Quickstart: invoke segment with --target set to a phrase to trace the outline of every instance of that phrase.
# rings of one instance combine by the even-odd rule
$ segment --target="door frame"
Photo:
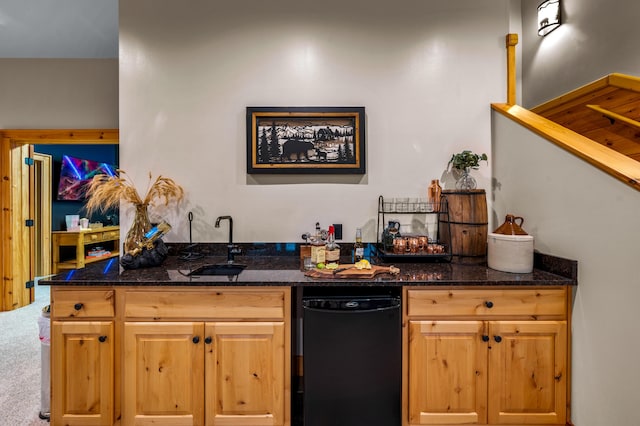
[[[51,232],[52,202],[52,156],[48,154],[33,152],[32,157],[34,161],[34,189],[33,193],[34,207],[34,248],[33,252],[34,264],[34,272],[35,276],[46,276],[51,274]]]
[[[34,218],[33,169],[21,158],[32,144],[119,144],[119,129],[54,129],[32,130],[9,130],[0,130],[0,278],[0,311],[9,311],[30,304],[35,296],[33,289],[24,285],[35,278],[34,263],[34,228],[25,226],[25,220]]]

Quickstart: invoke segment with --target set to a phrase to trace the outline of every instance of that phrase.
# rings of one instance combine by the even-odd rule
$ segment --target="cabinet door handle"
[[[500,343],[502,340],[501,336],[495,335],[494,334],[494,338],[495,342]]]
[[[205,343],[207,344],[211,344],[212,342],[212,338],[211,336],[207,336],[205,339]]]
[[[99,336],[98,340],[102,343],[103,343],[107,340],[107,336],[103,335],[101,336]]]
[[[485,304],[486,307],[490,309],[494,306],[493,302],[491,301],[486,301]]]
[[[195,344],[199,343],[200,339],[199,336],[194,336],[192,339],[193,343]]]
[[[83,303],[77,303],[74,305],[74,309],[77,311],[81,310],[83,307]]]
[[[488,342],[490,339],[488,335],[482,335],[482,341],[484,342]]]

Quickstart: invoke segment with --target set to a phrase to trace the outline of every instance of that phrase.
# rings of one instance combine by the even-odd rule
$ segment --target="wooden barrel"
[[[473,190],[443,190],[442,194],[446,199],[448,207],[448,214],[440,214],[441,228],[440,233],[450,241],[452,255],[463,256],[486,256],[487,250],[487,240],[488,214],[485,190],[481,189]]]

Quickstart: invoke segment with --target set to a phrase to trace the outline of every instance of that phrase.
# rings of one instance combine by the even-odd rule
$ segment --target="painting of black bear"
[[[291,160],[295,157],[296,161],[300,161],[302,155],[309,162],[309,151],[315,150],[315,146],[313,142],[303,140],[294,137],[286,140],[281,146],[282,150],[281,160],[285,161],[287,160]],[[270,157],[264,160],[270,160]]]
[[[365,173],[364,152],[364,107],[351,108],[341,107],[318,108],[306,107],[292,107],[288,108],[274,107],[247,107],[247,159],[248,173]]]

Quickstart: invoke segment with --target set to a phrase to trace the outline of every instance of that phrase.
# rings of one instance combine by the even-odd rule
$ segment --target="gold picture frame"
[[[247,174],[362,174],[366,173],[365,156],[365,107],[247,107],[246,115],[247,135]]]

